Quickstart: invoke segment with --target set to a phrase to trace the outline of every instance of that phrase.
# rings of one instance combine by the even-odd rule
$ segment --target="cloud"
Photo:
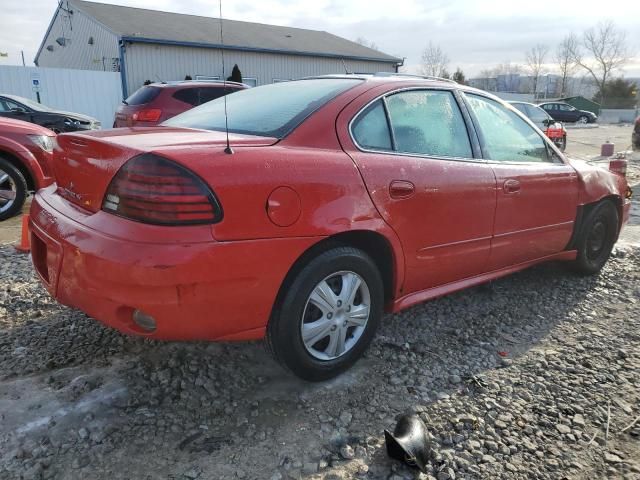
[[[567,33],[574,32],[579,33],[603,19],[603,6],[601,2],[582,0],[538,0],[533,4],[502,0],[479,2],[472,0],[395,0],[391,3],[387,0],[317,0],[313,2],[302,2],[291,0],[264,0],[260,2],[223,0],[223,13],[226,18],[323,30],[351,39],[364,37],[376,43],[381,50],[387,53],[406,58],[406,65],[417,65],[423,48],[431,41],[440,45],[447,53],[451,61],[450,68],[462,67],[468,76],[479,73],[482,69],[510,61],[516,63],[523,63],[525,51],[539,42],[550,46],[549,62],[556,46]],[[20,50],[24,50],[27,63],[31,64],[57,4],[55,0],[31,0],[27,2],[9,0],[9,5],[3,5],[3,27],[0,33],[0,51],[10,53],[9,59],[0,58],[0,65],[8,63],[20,64]],[[606,13],[621,28],[625,30],[634,58],[625,70],[628,76],[640,76],[640,38],[637,34],[637,20],[640,16],[640,3],[631,1],[622,8],[612,8]],[[119,0],[111,3],[207,16],[218,16],[218,2],[214,0]]]

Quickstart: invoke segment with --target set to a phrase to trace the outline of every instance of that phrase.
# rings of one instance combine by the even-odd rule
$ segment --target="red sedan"
[[[55,133],[41,126],[19,120],[0,118],[0,221],[10,218],[20,212],[29,192],[37,190],[53,183],[52,170],[52,151],[55,138]]]
[[[276,358],[297,375],[308,380],[328,379],[352,365],[369,344],[385,311],[392,312],[550,260],[567,260],[581,273],[592,274],[602,269],[629,214],[630,192],[620,164],[609,170],[583,162],[569,161],[535,126],[502,101],[486,93],[452,83],[407,77],[346,75],[308,79],[243,90],[227,97],[229,145],[226,136],[223,98],[192,109],[155,128],[135,128],[59,136],[54,161],[58,184],[38,192],[31,211],[33,264],[50,293],[58,299],[123,332],[161,339],[249,340],[265,337]]]

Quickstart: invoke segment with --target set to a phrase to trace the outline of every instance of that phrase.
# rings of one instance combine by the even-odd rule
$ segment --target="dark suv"
[[[547,102],[539,105],[542,108],[556,121],[569,122],[575,122],[584,124],[596,122],[597,116],[592,112],[583,110],[579,110],[569,104],[562,102]]]
[[[181,81],[177,82],[155,83],[143,86],[125,100],[118,108],[115,114],[114,127],[149,126],[157,125],[170,118],[194,107],[223,96],[249,87],[244,84],[234,82],[210,81]]]

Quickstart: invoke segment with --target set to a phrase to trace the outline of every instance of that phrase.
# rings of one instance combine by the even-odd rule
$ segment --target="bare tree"
[[[378,50],[378,47],[376,43],[372,41],[370,41],[366,38],[361,36],[355,40],[355,42],[368,48],[370,48],[374,50]]]
[[[444,52],[439,45],[433,44],[431,41],[428,46],[422,52],[420,69],[423,75],[443,77],[446,72],[449,61],[448,57]]]
[[[573,34],[568,34],[558,46],[555,55],[555,59],[559,69],[561,78],[559,92],[559,96],[563,97],[567,94],[568,80],[576,71],[578,67],[575,61],[575,57],[574,52],[578,51],[578,38]]]
[[[593,79],[599,91],[601,104],[605,105],[606,94],[605,87],[612,73],[625,65],[628,60],[628,54],[625,31],[619,31],[612,21],[608,20],[600,23],[595,27],[584,32],[581,44],[577,46],[573,53],[573,59],[580,67],[584,68]],[[582,52],[583,48],[587,55]]]
[[[528,51],[526,53],[525,59],[527,68],[531,75],[532,80],[531,93],[533,93],[535,100],[537,93],[537,89],[540,76],[544,73],[544,62],[548,51],[548,47],[541,44],[537,44]]]

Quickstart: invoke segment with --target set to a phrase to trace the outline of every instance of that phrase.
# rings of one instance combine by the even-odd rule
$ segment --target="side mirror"
[[[27,112],[26,111],[24,108],[20,107],[14,107],[13,109],[12,107],[10,111],[13,113],[23,114]]]

